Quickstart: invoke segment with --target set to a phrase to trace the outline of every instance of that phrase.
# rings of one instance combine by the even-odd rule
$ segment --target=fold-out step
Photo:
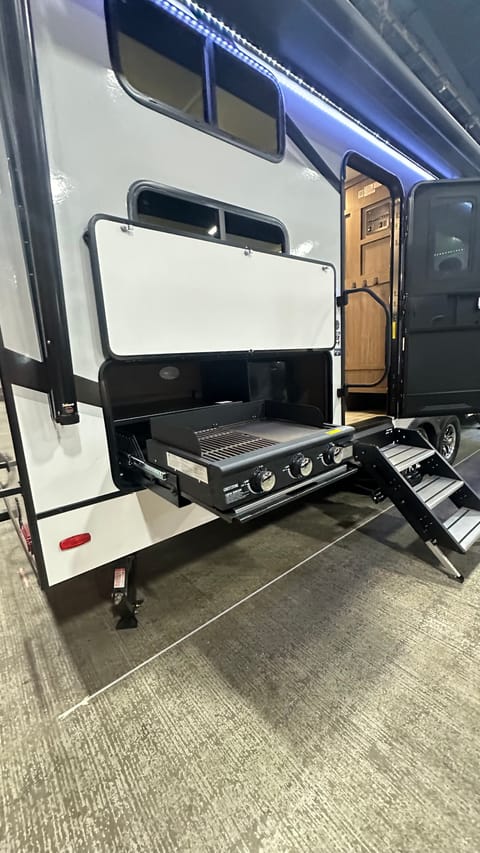
[[[458,582],[463,582],[463,577],[445,552],[450,550],[465,554],[476,541],[480,541],[480,497],[430,444],[423,436],[414,430],[394,427],[385,431],[383,441],[374,436],[361,437],[354,443],[354,457],[378,484],[380,495],[391,500],[434,555],[442,571]],[[439,517],[434,508],[451,498],[456,505],[446,522]],[[406,474],[409,468],[414,468],[413,477]]]
[[[431,456],[435,455],[435,450],[431,447],[427,448],[423,447],[416,447],[403,444],[392,444],[385,447],[381,448],[382,452],[393,466],[400,472],[408,468],[418,464]]]
[[[444,523],[445,527],[458,544],[462,550],[466,553],[469,549],[480,537],[480,511],[461,507]]]
[[[424,477],[420,483],[414,487],[416,493],[431,510],[449,497],[455,492],[462,487],[463,483],[461,480],[457,480],[450,478],[430,475]]]

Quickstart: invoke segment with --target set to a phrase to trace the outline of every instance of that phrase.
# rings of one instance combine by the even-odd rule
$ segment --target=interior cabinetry
[[[373,289],[376,295],[389,306],[391,298],[391,252],[392,230],[392,205],[390,193],[387,187],[348,168],[345,193],[345,289]],[[387,393],[387,378],[370,388],[356,388],[351,385],[376,383],[381,379],[385,364],[385,315],[381,307],[367,295],[357,294],[350,298],[346,310],[345,322],[346,344],[346,382],[349,386],[349,393]]]

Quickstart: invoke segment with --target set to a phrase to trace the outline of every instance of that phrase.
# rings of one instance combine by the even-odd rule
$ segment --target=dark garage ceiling
[[[449,176],[449,166],[456,175],[480,175],[480,0],[328,0],[203,0],[202,5],[334,100],[351,113],[425,163],[433,163],[437,154],[444,165],[437,172]]]
[[[476,140],[480,142],[480,0],[385,0],[349,0],[379,32],[386,42],[469,132]]]

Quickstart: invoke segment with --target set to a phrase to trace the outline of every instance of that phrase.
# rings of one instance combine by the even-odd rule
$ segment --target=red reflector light
[[[20,529],[25,541],[29,553],[33,553],[32,544],[32,540],[29,526],[27,523],[23,523]]]
[[[87,543],[91,541],[91,535],[88,533],[83,533],[72,536],[60,541],[59,544],[60,549],[63,551],[71,549]]]

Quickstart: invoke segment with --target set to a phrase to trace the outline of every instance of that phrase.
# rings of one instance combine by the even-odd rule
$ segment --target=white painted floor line
[[[464,458],[454,465],[455,468],[467,461],[478,453],[480,452],[480,448],[479,448]]]
[[[183,643],[270,587],[310,561],[353,534],[377,518],[393,508],[390,502],[387,507],[364,520],[357,525],[294,565],[219,613],[209,619],[123,674],[119,677],[86,697],[82,700],[59,715],[58,720],[64,720],[77,710],[87,705],[93,700],[112,688]],[[480,452],[480,448],[457,463],[456,468]]]
[[[307,563],[365,526],[392,508],[390,502],[387,507],[364,520],[357,525],[283,572],[222,611],[201,624],[175,641],[151,656],[119,677],[88,696],[61,714],[58,719],[63,720],[80,708],[87,705],[93,700],[165,654],[183,643],[223,617],[253,598]]]

